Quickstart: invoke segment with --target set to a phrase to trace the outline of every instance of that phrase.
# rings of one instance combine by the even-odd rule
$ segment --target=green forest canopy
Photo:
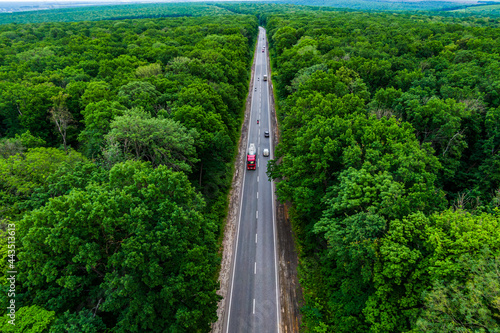
[[[165,332],[208,332],[216,319],[220,241],[222,233],[235,153],[248,85],[250,63],[258,26],[255,16],[241,15],[64,23],[10,24],[1,26],[0,85],[0,207],[2,229],[9,223],[16,226],[16,267],[19,271],[16,282],[17,329],[44,332]],[[1,231],[2,269],[14,256],[8,246],[5,232]],[[13,331],[5,315],[0,322],[2,332]],[[0,300],[4,315],[9,299],[3,291]],[[8,285],[4,268],[0,277],[4,292]]]
[[[90,9],[66,11],[70,23],[0,24],[0,209],[3,223],[16,223],[17,233],[19,327],[41,332],[163,331],[206,332],[216,319],[218,252],[243,108],[258,23],[267,27],[281,135],[275,158],[269,165],[269,177],[276,179],[279,200],[288,202],[300,258],[300,278],[305,297],[302,322],[305,332],[496,332],[500,326],[499,239],[500,171],[500,94],[499,21],[486,17],[461,18],[445,16],[325,10],[287,5],[225,3],[214,5],[175,6],[157,15],[182,17],[151,18],[151,7],[104,8],[100,14]],[[3,272],[8,258],[6,237],[0,237]],[[3,332],[11,329],[5,316],[0,321]],[[4,291],[0,296],[4,310],[8,300]],[[50,10],[42,20],[52,20]],[[3,289],[8,284],[2,274]]]
[[[429,16],[334,12],[301,12],[268,16],[266,22],[271,44],[273,79],[277,88],[281,136],[274,161],[270,162],[269,175],[276,180],[279,200],[291,203],[291,215],[300,253],[300,276],[306,302],[302,309],[304,331],[312,332],[497,332],[500,325],[498,270],[500,248],[499,215],[500,136],[497,131],[500,121],[500,59],[498,55],[500,30],[495,20],[473,18],[466,20]]]

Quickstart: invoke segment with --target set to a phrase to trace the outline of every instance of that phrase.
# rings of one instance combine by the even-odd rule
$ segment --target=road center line
[[[258,211],[256,211],[256,217],[258,220]]]
[[[254,274],[256,274],[256,263],[255,261],[254,270]]]
[[[253,299],[253,314],[255,314],[255,299]]]
[[[258,234],[256,233],[255,243],[259,242],[258,241]]]
[[[258,192],[257,191],[257,200],[259,196]]]

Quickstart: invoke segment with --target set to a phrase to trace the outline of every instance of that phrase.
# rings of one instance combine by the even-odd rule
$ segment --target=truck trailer
[[[247,157],[247,170],[255,170],[256,168],[256,149],[254,144],[252,142],[249,146]]]

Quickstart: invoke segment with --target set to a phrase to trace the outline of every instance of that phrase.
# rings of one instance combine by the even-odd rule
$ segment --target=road
[[[255,64],[254,78],[252,84],[252,96],[247,147],[253,142],[257,149],[257,170],[245,170],[242,193],[235,251],[227,314],[224,328],[224,332],[231,333],[249,332],[262,333],[272,333],[279,332],[279,311],[275,221],[273,187],[266,174],[267,161],[273,157],[271,118],[269,110],[269,92],[268,85],[270,81],[263,81],[263,75],[268,73],[265,30],[260,26],[257,47],[257,55],[254,60]],[[270,152],[270,157],[264,157],[262,151],[267,148]],[[270,137],[263,137],[266,130],[270,132]]]

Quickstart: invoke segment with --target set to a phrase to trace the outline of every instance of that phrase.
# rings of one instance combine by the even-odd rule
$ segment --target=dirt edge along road
[[[277,230],[277,249],[279,264],[278,271],[279,279],[281,314],[280,333],[299,333],[301,321],[300,307],[303,305],[303,296],[302,289],[299,283],[297,274],[298,262],[298,257],[296,252],[292,227],[287,213],[288,209],[286,203],[280,203],[275,195],[276,220]],[[270,82],[269,87],[270,104],[271,120],[273,128],[273,147],[276,147],[279,141],[279,134],[272,81],[269,77]],[[271,69],[269,55],[267,61],[268,68]],[[266,38],[266,47],[269,51],[269,46]]]

